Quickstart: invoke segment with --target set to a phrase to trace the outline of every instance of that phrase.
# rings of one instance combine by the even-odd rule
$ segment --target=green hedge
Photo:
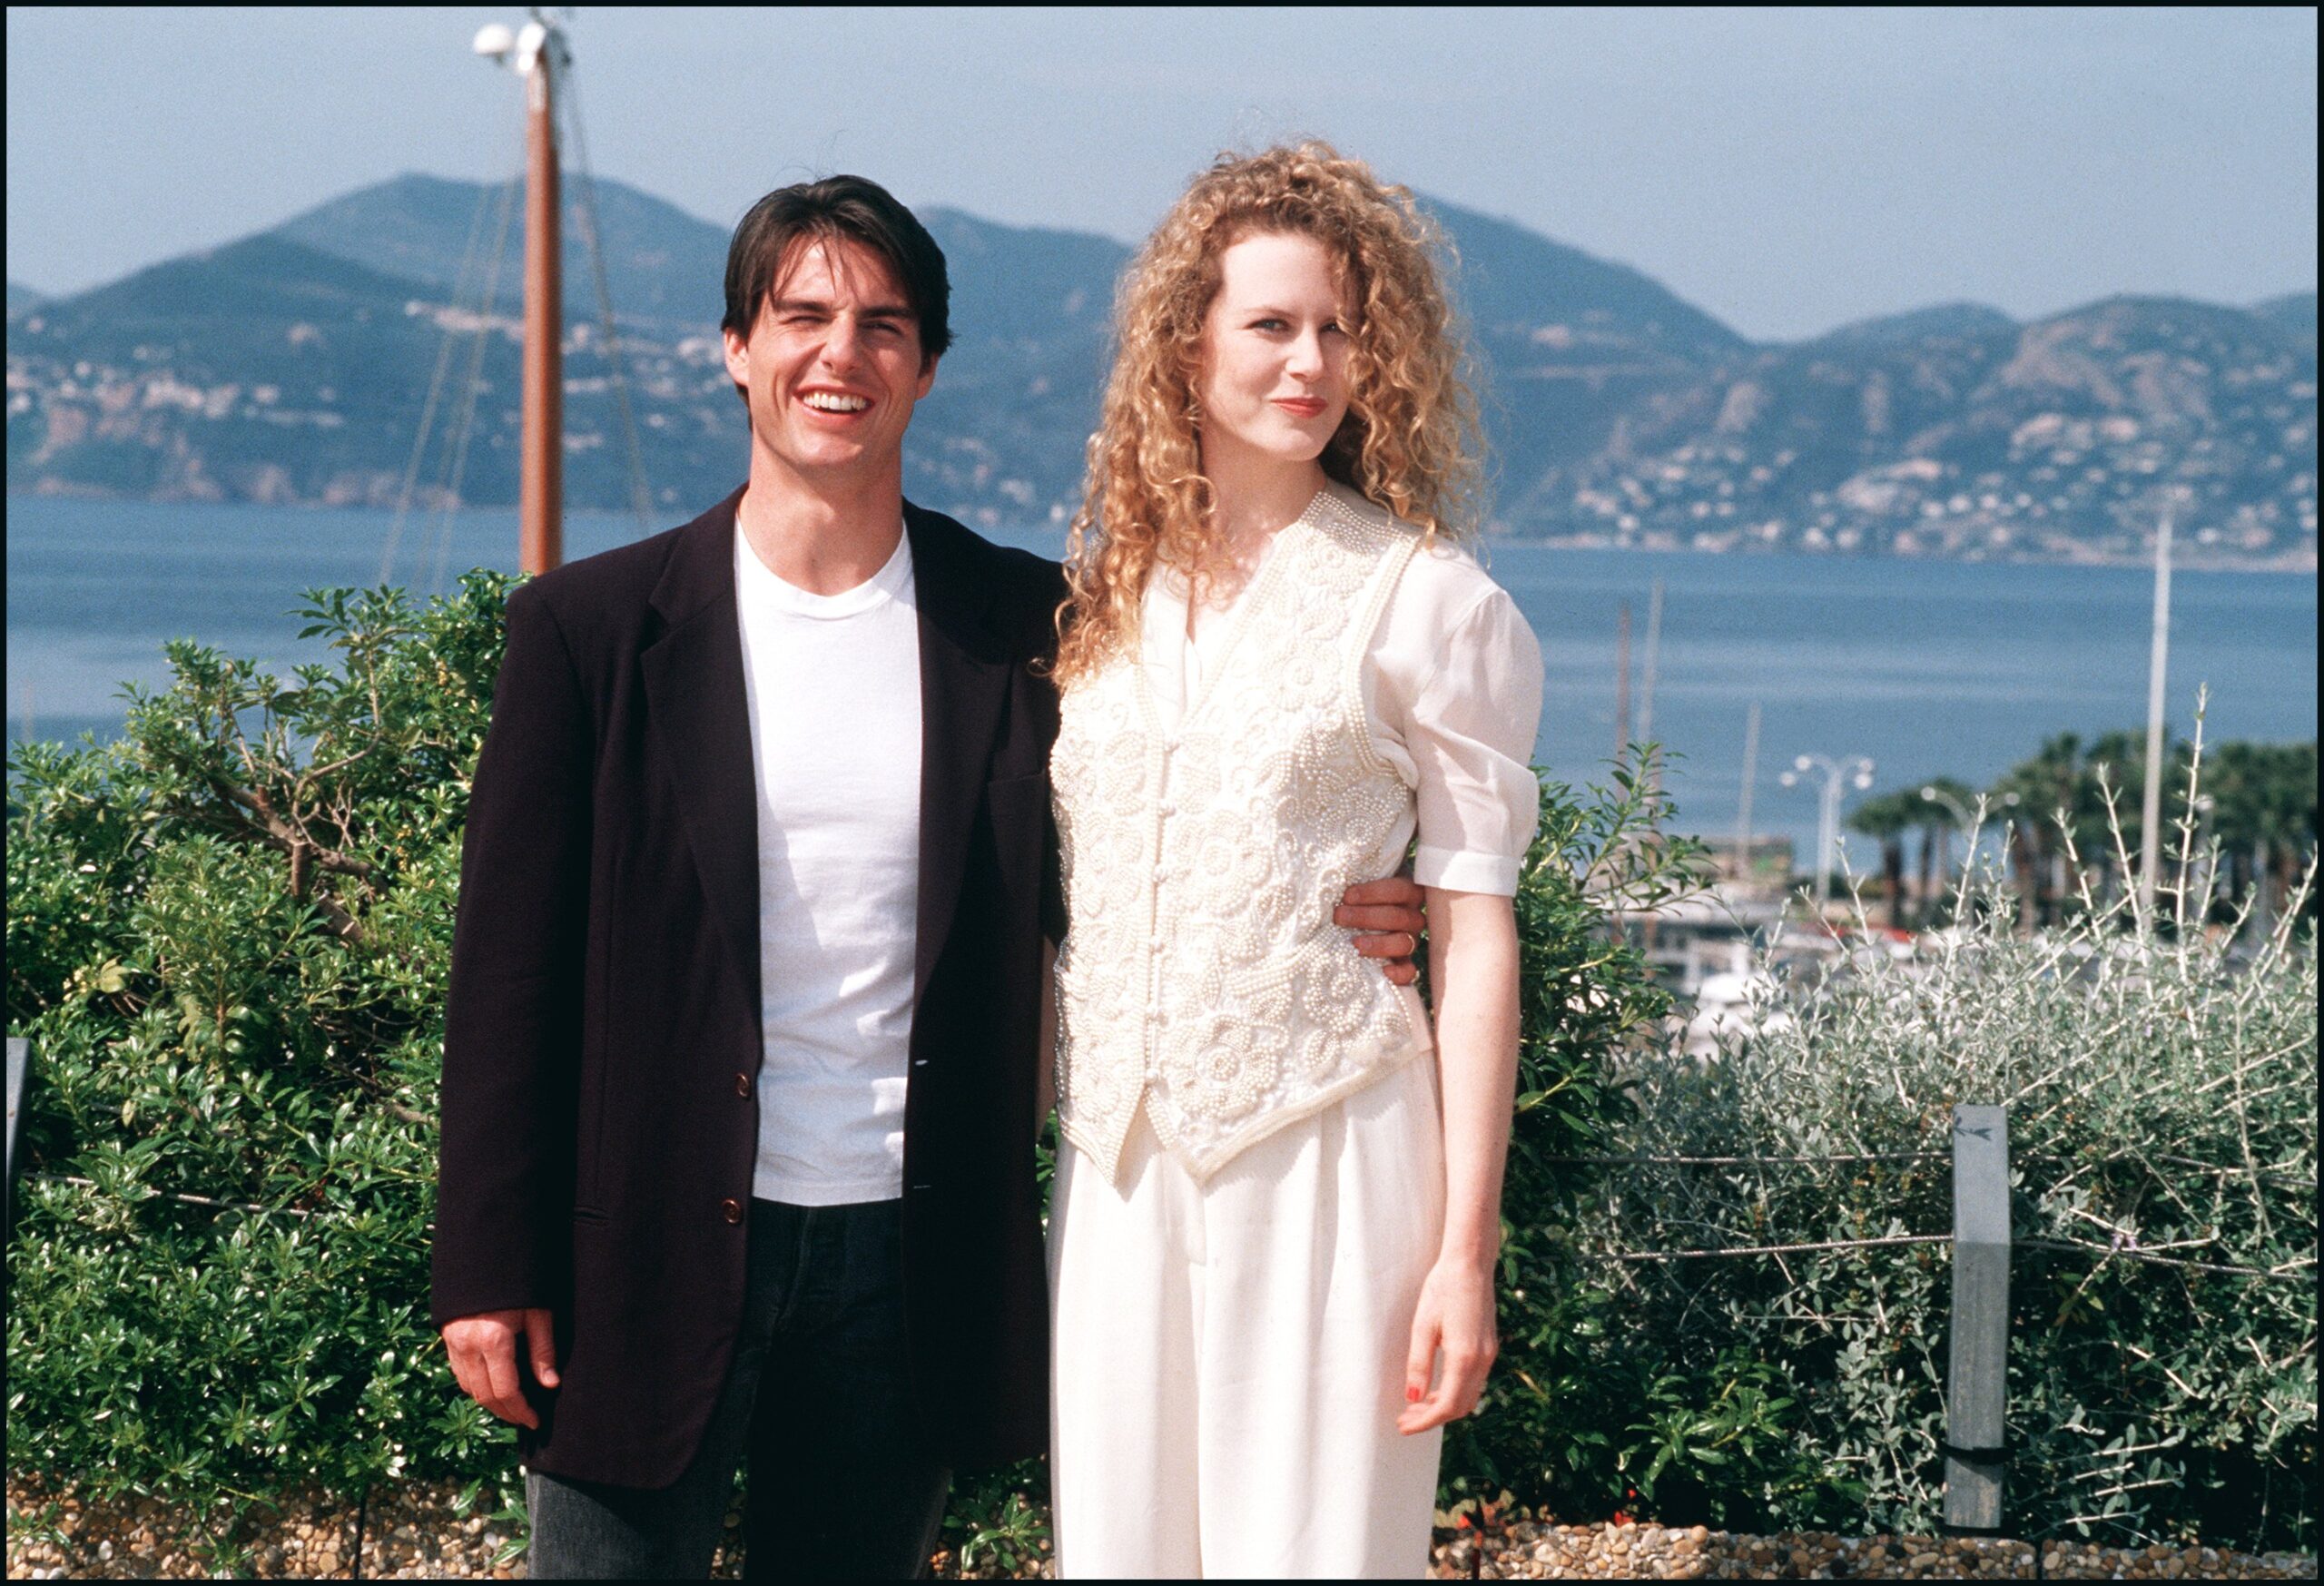
[[[123,737],[107,747],[19,744],[9,761],[8,1028],[37,1049],[21,1146],[26,1177],[9,1255],[10,1468],[115,1492],[249,1502],[299,1481],[349,1492],[399,1477],[464,1477],[506,1490],[514,1435],[456,1392],[425,1315],[441,1020],[467,780],[487,722],[507,581],[481,573],[423,612],[386,592],[312,596],[300,637],[325,637],[337,659],[283,680],[189,642],[169,645],[175,683],[131,703]],[[1613,1102],[1598,1080],[1607,1051],[1666,1009],[1635,954],[1608,951],[1594,931],[1610,893],[1642,901],[1666,893],[1685,856],[1643,837],[1659,805],[1647,789],[1627,784],[1601,798],[1551,788],[1526,897],[1528,1038],[1524,1138],[1546,1150],[1571,1150],[1602,1128]],[[1042,1529],[1039,1465],[964,1481],[952,1525],[956,1542],[1014,1551]],[[1547,1189],[1521,1160],[1512,1179],[1519,1201]],[[1502,1441],[1531,1439],[1512,1415]]]
[[[170,646],[174,685],[131,704],[124,736],[110,746],[17,745],[9,763],[8,1029],[36,1046],[9,1265],[10,1470],[231,1508],[305,1481],[350,1494],[394,1479],[458,1478],[491,1503],[510,1502],[514,1434],[457,1394],[425,1314],[442,1008],[466,782],[487,718],[507,580],[482,573],[422,612],[389,594],[322,593],[303,616],[337,659],[281,680],[190,643]],[[2013,1101],[2021,1148],[2086,1165],[2073,1177],[2029,1176],[2020,1226],[2070,1233],[2093,1215],[2164,1244],[2198,1226],[2241,1264],[2314,1257],[2314,955],[2293,942],[2258,963],[2181,954],[2166,974],[2071,974],[1997,925],[1966,936],[1936,1001],[1876,967],[1797,989],[1798,1017],[1709,1068],[1662,1055],[1667,999],[1605,918],[1683,890],[1694,853],[1655,834],[1669,813],[1653,783],[1620,776],[1605,790],[1549,785],[1521,893],[1525,1045],[1506,1208],[1502,1361],[1483,1407],[1448,1439],[1445,1502],[1512,1494],[1580,1519],[1623,1506],[1732,1524],[1922,1525],[1933,1513],[1945,1277],[1941,1246],[1782,1262],[1611,1263],[1608,1252],[1948,1226],[1945,1166],[1771,1177],[1571,1161],[1640,1154],[1782,1155],[1937,1143],[1951,1098]],[[2026,1406],[2012,1492],[2028,1531],[2092,1513],[2114,1532],[2268,1545],[2307,1542],[2314,1511],[2314,1287],[2181,1281],[2172,1269],[2057,1254],[2021,1267],[2013,1404]],[[953,1543],[1018,1559],[1046,1526],[1039,1463],[962,1480],[948,1527]],[[2230,1177],[2163,1172],[2167,1156],[2226,1165],[2228,1121],[2309,1190],[2234,1207],[2189,1197]],[[2068,1042],[2093,1088],[2076,1102],[2025,1055],[2036,1041]],[[2214,1106],[2223,1074],[2247,1086],[2239,1111]],[[2286,1065],[2307,1075],[2305,1109],[2279,1082]],[[2106,948],[2114,922],[2093,918],[2083,946]],[[2121,1150],[2133,1119],[2150,1122],[2135,1161]]]

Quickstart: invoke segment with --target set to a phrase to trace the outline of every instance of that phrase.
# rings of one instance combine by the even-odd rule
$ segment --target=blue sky
[[[1216,149],[1320,133],[1393,178],[1640,268],[1752,337],[1796,338],[1873,314],[1968,298],[2030,317],[2125,291],[2241,302],[2315,286],[2317,265],[2317,14],[2302,10],[1744,10],[917,12],[577,8],[570,21],[593,165],[724,226],[767,188],[806,174],[858,170],[916,202],[948,202],[999,220],[1138,236]],[[225,241],[400,170],[497,180],[517,159],[516,84],[468,50],[478,25],[522,20],[518,9],[136,10],[13,7],[7,13],[7,276],[51,293],[86,288],[164,257]]]

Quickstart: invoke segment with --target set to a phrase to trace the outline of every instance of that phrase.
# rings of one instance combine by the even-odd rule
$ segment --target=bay
[[[1947,774],[1982,787],[2054,734],[2143,726],[2152,578],[2145,569],[1771,555],[1656,554],[1497,544],[1488,561],[1541,637],[1547,677],[1538,759],[1559,779],[1602,780],[1615,744],[1615,634],[1620,606],[1632,608],[1632,728],[1640,726],[1647,608],[1655,580],[1666,588],[1650,731],[1673,757],[1669,779],[1682,828],[1725,836],[1738,815],[1746,711],[1758,701],[1763,718],[1753,804],[1757,830],[1791,837],[1804,864],[1812,854],[1817,801],[1809,786],[1779,787],[1777,775],[1802,754],[1870,756],[1876,767],[1870,795]],[[515,566],[515,512],[470,509],[446,522],[415,514],[398,531],[392,512],[14,497],[7,502],[7,704],[11,738],[118,732],[121,683],[165,684],[161,642],[180,635],[277,665],[326,658],[318,645],[291,639],[301,589],[394,581],[424,596],[470,566]],[[2210,685],[2206,739],[2309,740],[2317,736],[2317,579],[2309,573],[2180,571],[2174,578],[2168,714],[2174,733],[2191,734],[2199,685]],[[640,537],[635,517],[576,513],[566,522],[567,555],[576,558]],[[999,527],[990,537],[1053,557],[1063,550],[1057,530]]]

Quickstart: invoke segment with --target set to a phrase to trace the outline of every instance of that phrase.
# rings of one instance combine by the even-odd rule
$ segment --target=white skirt
[[[1052,1486],[1059,1574],[1070,1578],[1423,1577],[1428,1564],[1442,1429],[1405,1437],[1397,1432],[1413,1312],[1441,1242],[1445,1193],[1434,1054],[1423,1051],[1362,1090],[1257,1142],[1199,1184],[1159,1145],[1141,1109],[1124,1151],[1121,1188],[1106,1181],[1070,1142],[1061,1145],[1049,1244],[1053,1335]]]

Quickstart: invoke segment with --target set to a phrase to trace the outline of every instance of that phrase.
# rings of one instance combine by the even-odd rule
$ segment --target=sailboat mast
[[[1619,604],[1616,651],[1615,736],[1613,758],[1618,765],[1626,758],[1631,737],[1630,709],[1630,635],[1631,618],[1630,604],[1626,601]]]
[[[537,20],[531,25],[543,31],[527,70],[527,159],[520,484],[520,568],[529,576],[551,570],[562,562],[561,504],[562,417],[559,166],[554,123],[554,74],[563,57],[556,31]]]

